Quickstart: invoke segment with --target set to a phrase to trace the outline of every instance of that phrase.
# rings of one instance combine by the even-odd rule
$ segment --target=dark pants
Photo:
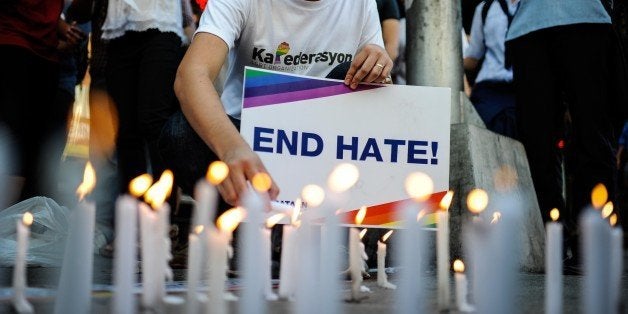
[[[58,63],[40,57],[25,49],[17,47],[0,45],[0,128],[4,129],[0,135],[0,153],[8,152],[11,146],[13,162],[4,161],[0,168],[0,175],[5,174],[26,178],[20,199],[24,199],[39,195],[52,196],[55,186],[55,179],[49,176],[51,168],[57,169],[59,165],[53,162],[59,160],[64,144],[64,140],[54,137],[65,127],[67,108],[57,108],[54,103],[58,80]]]
[[[157,140],[164,123],[176,109],[176,100],[173,89],[174,80],[181,57],[181,41],[177,35],[169,32],[163,33],[153,29],[143,32],[128,32],[123,36],[111,41],[108,48],[107,75],[107,87],[118,111],[118,132],[116,144],[121,187],[121,192],[127,190],[129,181],[141,174],[151,172],[157,179],[165,167],[157,148]]]
[[[491,82],[483,81],[475,84],[470,99],[488,129],[496,133],[513,138],[517,138],[516,114],[514,85],[509,82]]]
[[[615,161],[614,155],[618,122],[623,120],[613,92],[613,86],[618,83],[611,79],[617,66],[612,59],[615,51],[610,25],[598,24],[577,24],[540,30],[511,41],[508,48],[512,57],[516,90],[517,114],[520,138],[525,147],[532,177],[543,218],[547,221],[549,211],[555,207],[560,209],[565,219],[567,232],[573,235],[577,229],[576,224],[580,211],[590,204],[591,189],[598,183],[603,183],[609,191],[609,199],[615,201],[616,190]],[[566,165],[568,182],[567,207],[562,196],[561,174],[556,149],[556,133],[563,127],[559,124],[562,120],[567,109],[571,118],[566,144]]]

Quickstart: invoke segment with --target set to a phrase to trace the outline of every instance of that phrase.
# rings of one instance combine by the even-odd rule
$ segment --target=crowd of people
[[[126,191],[130,180],[146,172],[158,177],[165,168],[174,170],[176,186],[191,196],[195,182],[204,176],[210,161],[221,160],[230,165],[229,177],[218,186],[224,208],[237,204],[252,176],[267,169],[238,132],[244,66],[249,66],[304,75],[341,79],[350,89],[362,82],[404,83],[405,34],[405,4],[403,0],[332,1],[320,0],[254,0],[39,0],[34,1],[0,0],[0,149],[16,157],[0,169],[1,174],[22,188],[15,198],[0,200],[2,206],[39,195],[55,197],[54,181],[65,139],[68,113],[74,101],[74,88],[88,71],[91,78],[90,93],[91,128],[90,157],[100,175],[96,195],[102,225],[111,225],[115,196]],[[611,19],[612,6],[600,0],[484,0],[472,10],[463,63],[473,105],[489,130],[521,141],[525,147],[543,219],[555,207],[567,213],[572,250],[577,251],[575,220],[580,210],[589,203],[588,194],[596,183],[605,183],[612,200],[618,199],[623,181],[616,178],[624,171],[627,126],[619,139],[628,104],[625,62]],[[313,62],[295,65],[284,62],[291,53],[319,53],[329,51],[352,55],[351,62]],[[259,50],[278,52],[272,62],[255,56]],[[570,175],[564,183],[560,171],[562,159]],[[273,183],[268,195],[275,199],[281,188]],[[564,153],[555,146],[560,138],[568,144]],[[89,34],[91,49],[87,72],[87,43]],[[565,183],[570,188],[566,198],[562,191]],[[177,206],[177,192],[169,202]]]

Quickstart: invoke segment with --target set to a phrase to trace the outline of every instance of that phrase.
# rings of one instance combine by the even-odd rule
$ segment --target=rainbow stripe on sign
[[[306,77],[287,75],[277,72],[272,72],[262,71],[248,67],[245,69],[243,107],[248,108],[292,102],[303,100],[321,98],[362,91],[383,87],[383,85],[374,85],[360,84],[354,91],[346,86],[342,81],[334,80],[324,80],[318,79],[314,80]]]

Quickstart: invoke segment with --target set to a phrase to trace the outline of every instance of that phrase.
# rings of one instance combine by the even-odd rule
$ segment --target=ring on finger
[[[383,70],[384,67],[385,66],[379,63],[376,63],[375,66],[381,67]]]

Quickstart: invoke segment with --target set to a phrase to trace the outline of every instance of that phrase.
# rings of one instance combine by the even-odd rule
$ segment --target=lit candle
[[[398,307],[400,313],[419,313],[424,312],[425,301],[423,288],[421,278],[422,273],[421,256],[424,252],[425,246],[423,236],[421,232],[419,220],[423,216],[424,212],[419,210],[421,206],[433,193],[433,182],[430,177],[423,173],[416,172],[409,175],[405,181],[405,186],[406,192],[413,200],[406,203],[399,209],[399,220],[401,221],[402,227],[397,238],[399,240],[397,261],[399,261],[400,270],[399,277],[399,283],[396,295],[396,300]]]
[[[96,181],[95,172],[89,161],[85,168],[83,181],[76,190],[80,200],[77,207],[72,213],[69,222],[69,230],[57,293],[54,312],[58,314],[73,313],[90,313],[93,269],[93,245],[95,218],[95,204],[84,199],[86,195],[92,191]]]
[[[479,215],[485,210],[488,205],[488,194],[483,189],[473,189],[467,196],[466,202],[467,208],[472,215],[472,220],[465,225],[465,254],[467,257],[467,261],[470,265],[470,269],[472,282],[472,289],[474,296],[479,289],[479,276],[481,265],[480,260],[486,250],[487,245],[486,241],[487,231],[486,227]]]
[[[264,241],[265,231],[263,227],[264,223],[264,213],[269,205],[267,193],[271,187],[272,183],[271,177],[266,173],[261,172],[254,175],[251,181],[252,189],[247,190],[241,197],[241,201],[246,211],[246,222],[241,225],[239,236],[239,248],[242,253],[238,259],[240,267],[242,284],[243,289],[240,300],[240,305],[242,313],[265,312],[264,285],[266,269],[270,269],[270,244],[268,244],[268,252],[264,252],[266,247]],[[270,232],[268,232],[268,242],[270,242]],[[267,255],[268,260],[264,260]]]
[[[26,283],[26,256],[29,244],[30,228],[33,221],[33,216],[30,212],[26,212],[23,216],[22,220],[17,222],[17,251],[13,274],[13,289],[14,293],[12,302],[15,310],[19,313],[33,313],[34,311],[32,305],[27,300],[25,295]]]
[[[468,295],[468,285],[466,277],[464,273],[464,263],[459,259],[454,261],[453,266],[455,273],[454,275],[456,287],[456,302],[458,310],[462,312],[471,312],[475,311],[474,307],[468,303],[467,297]]]
[[[209,165],[205,180],[201,179],[196,184],[194,197],[196,202],[193,221],[193,225],[198,226],[202,226],[206,229],[211,228],[214,226],[211,222],[214,217],[215,213],[217,197],[215,186],[219,185],[227,176],[229,172],[228,166],[223,161],[214,161]]]
[[[437,244],[437,270],[438,292],[438,306],[441,311],[449,308],[450,300],[450,296],[449,279],[450,275],[449,260],[449,215],[448,210],[453,198],[453,191],[448,191],[439,204],[440,209],[437,213],[437,232],[436,236]]]
[[[603,219],[598,211],[590,208],[584,209],[580,219],[580,224],[582,233],[583,249],[584,274],[583,283],[583,313],[611,313],[609,301],[609,284],[610,275],[608,259],[610,255],[610,229],[607,223]],[[593,207],[600,210],[606,202],[608,195],[605,187],[599,183],[593,190],[591,198]]]
[[[226,211],[217,220],[218,229],[209,229],[209,261],[208,266],[209,279],[208,300],[205,312],[219,314],[226,313],[225,294],[224,289],[227,278],[226,273],[228,266],[228,257],[229,245],[233,232],[243,218],[244,214],[241,208],[236,207]]]
[[[563,237],[562,232],[563,228],[561,223],[557,222],[559,215],[559,210],[555,208],[550,211],[550,216],[552,221],[547,223],[546,227],[545,268],[546,273],[545,286],[545,311],[549,314],[563,312],[562,305],[563,281],[562,268]]]
[[[112,309],[113,313],[135,313],[136,309],[135,301],[135,297],[133,293],[133,288],[136,282],[135,269],[137,250],[137,215],[138,201],[129,195],[125,195],[118,198],[116,205],[116,227],[114,247],[113,276],[114,289],[112,299],[113,305]]]
[[[325,191],[320,187],[316,185],[309,185],[304,187],[301,193],[303,200],[307,203],[310,210],[315,208],[321,206],[319,210],[323,213],[325,219],[321,231],[320,283],[319,293],[318,310],[322,313],[336,314],[341,312],[340,306],[341,294],[341,285],[338,273],[340,269],[340,256],[338,248],[341,247],[341,238],[339,222],[339,218],[336,212],[338,208],[335,203],[325,196]]]
[[[363,245],[361,241],[360,233],[357,228],[351,228],[349,235],[349,269],[352,281],[351,288],[351,300],[360,300],[360,289],[363,279],[362,274],[364,266]],[[356,225],[360,225],[365,217],[367,208],[364,205],[358,212],[355,218]],[[362,244],[362,247],[359,245]]]
[[[393,232],[393,230],[389,230],[382,238],[381,241],[378,241],[377,260],[377,282],[378,286],[388,289],[396,289],[396,285],[389,282],[387,276],[385,269],[386,268],[385,263],[387,252],[387,247],[386,242],[387,240]]]
[[[611,265],[610,270],[610,287],[609,287],[611,302],[610,300],[611,311],[614,313],[619,313],[621,306],[621,282],[623,271],[623,232],[621,226],[616,226],[617,220],[617,215],[613,213],[610,217],[610,223],[612,227],[611,234],[611,256],[610,261]]]
[[[169,225],[169,215],[170,209],[165,200],[169,195],[172,188],[173,180],[172,171],[166,170],[161,176],[159,180],[149,188],[145,195],[146,202],[150,203],[151,207],[144,203],[139,203],[142,264],[142,282],[143,286],[142,303],[145,308],[159,308],[163,303],[166,296],[165,285],[165,279],[172,280],[172,271],[169,266],[169,261],[172,257],[170,250]]]
[[[294,297],[294,293],[296,288],[296,284],[295,280],[296,274],[295,268],[297,253],[296,231],[300,223],[299,216],[301,212],[301,199],[297,199],[291,214],[291,223],[283,226],[282,247],[280,261],[280,275],[279,296],[286,299],[290,299]]]
[[[204,233],[204,226],[198,225],[194,228],[193,232],[189,234],[188,249],[188,259],[187,280],[188,284],[187,297],[187,314],[198,314],[199,310],[198,301],[199,301],[198,288],[198,283],[202,273],[201,269],[204,258],[203,254],[204,252],[203,247],[204,241],[202,239],[207,237]]]

